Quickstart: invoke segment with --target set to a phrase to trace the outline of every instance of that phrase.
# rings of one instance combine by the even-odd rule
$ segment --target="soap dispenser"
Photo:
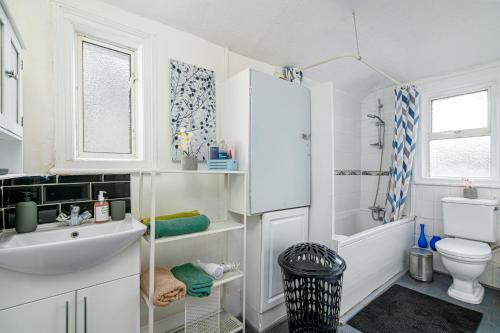
[[[94,208],[94,219],[95,223],[99,223],[108,222],[110,218],[109,217],[109,203],[105,201],[104,195],[105,191],[99,191],[98,198],[98,202],[95,203]]]
[[[15,215],[15,228],[17,233],[23,233],[32,232],[37,229],[38,217],[37,204],[31,200],[32,192],[22,192],[24,196],[22,201],[16,204]]]

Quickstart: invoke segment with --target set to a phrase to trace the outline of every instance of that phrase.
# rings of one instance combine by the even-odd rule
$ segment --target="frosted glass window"
[[[454,138],[452,139],[434,140],[430,141],[430,177],[488,178],[491,176],[490,168],[491,162],[491,136],[482,136],[480,137]]]
[[[432,101],[432,133],[448,131],[456,131],[460,130],[484,128],[488,127],[488,90],[482,91],[444,98],[437,99]]]
[[[82,65],[83,119],[83,151],[87,153],[101,153],[132,154],[132,90],[131,83],[132,63],[131,54],[94,44],[82,40]]]

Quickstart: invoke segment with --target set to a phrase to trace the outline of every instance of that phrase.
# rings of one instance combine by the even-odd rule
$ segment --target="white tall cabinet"
[[[23,172],[22,158],[23,119],[22,86],[22,71],[23,67],[22,52],[24,45],[21,37],[4,0],[0,0],[0,48],[1,46],[0,58],[0,156],[9,156],[9,158],[0,158],[0,168],[7,168],[11,174],[18,174]]]
[[[235,148],[240,170],[247,171],[248,200],[246,214],[250,216],[247,225],[247,295],[246,308],[247,322],[261,333],[286,316],[281,278],[281,270],[277,262],[279,254],[292,244],[307,241],[311,183],[310,140],[311,136],[310,103],[310,93],[309,89],[248,68],[227,80],[222,85],[222,106],[218,115],[219,119],[220,137]],[[239,213],[245,212],[241,205],[243,187],[241,181],[231,183],[229,201],[229,210]]]

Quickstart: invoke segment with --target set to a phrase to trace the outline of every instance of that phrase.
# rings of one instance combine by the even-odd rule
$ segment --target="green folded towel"
[[[171,269],[172,274],[179,280],[185,284],[187,288],[187,294],[191,296],[200,297],[206,297],[210,295],[213,282],[212,278],[207,274],[200,269],[189,263],[188,263],[175,267]]]
[[[155,220],[169,220],[173,219],[191,217],[200,215],[200,213],[197,209],[192,211],[185,211],[167,215],[157,216],[156,216]],[[149,225],[151,219],[149,218],[144,218],[140,221],[147,226]]]
[[[204,231],[210,226],[210,221],[208,217],[204,215],[166,220],[160,220],[156,221],[155,230],[155,237],[158,238],[170,236],[174,236],[198,232]]]

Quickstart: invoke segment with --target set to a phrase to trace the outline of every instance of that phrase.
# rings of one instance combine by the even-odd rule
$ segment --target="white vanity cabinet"
[[[108,332],[135,333],[139,332],[140,320],[138,310],[140,306],[139,279],[139,275],[129,277],[125,278],[76,291],[76,301],[77,333],[93,333]]]
[[[138,310],[140,306],[139,281],[139,276],[135,275],[98,285],[32,302],[0,311],[0,324],[1,332],[20,333],[30,332],[45,333],[98,333],[105,332],[138,333],[140,325]]]
[[[140,333],[140,242],[137,241],[110,259],[90,268],[73,272],[66,274],[46,275],[22,273],[0,268],[0,326],[0,333],[19,333],[109,333],[113,332],[128,333]]]
[[[30,332],[45,333],[75,333],[75,294],[72,292],[21,305],[0,311],[0,332],[18,333]]]

